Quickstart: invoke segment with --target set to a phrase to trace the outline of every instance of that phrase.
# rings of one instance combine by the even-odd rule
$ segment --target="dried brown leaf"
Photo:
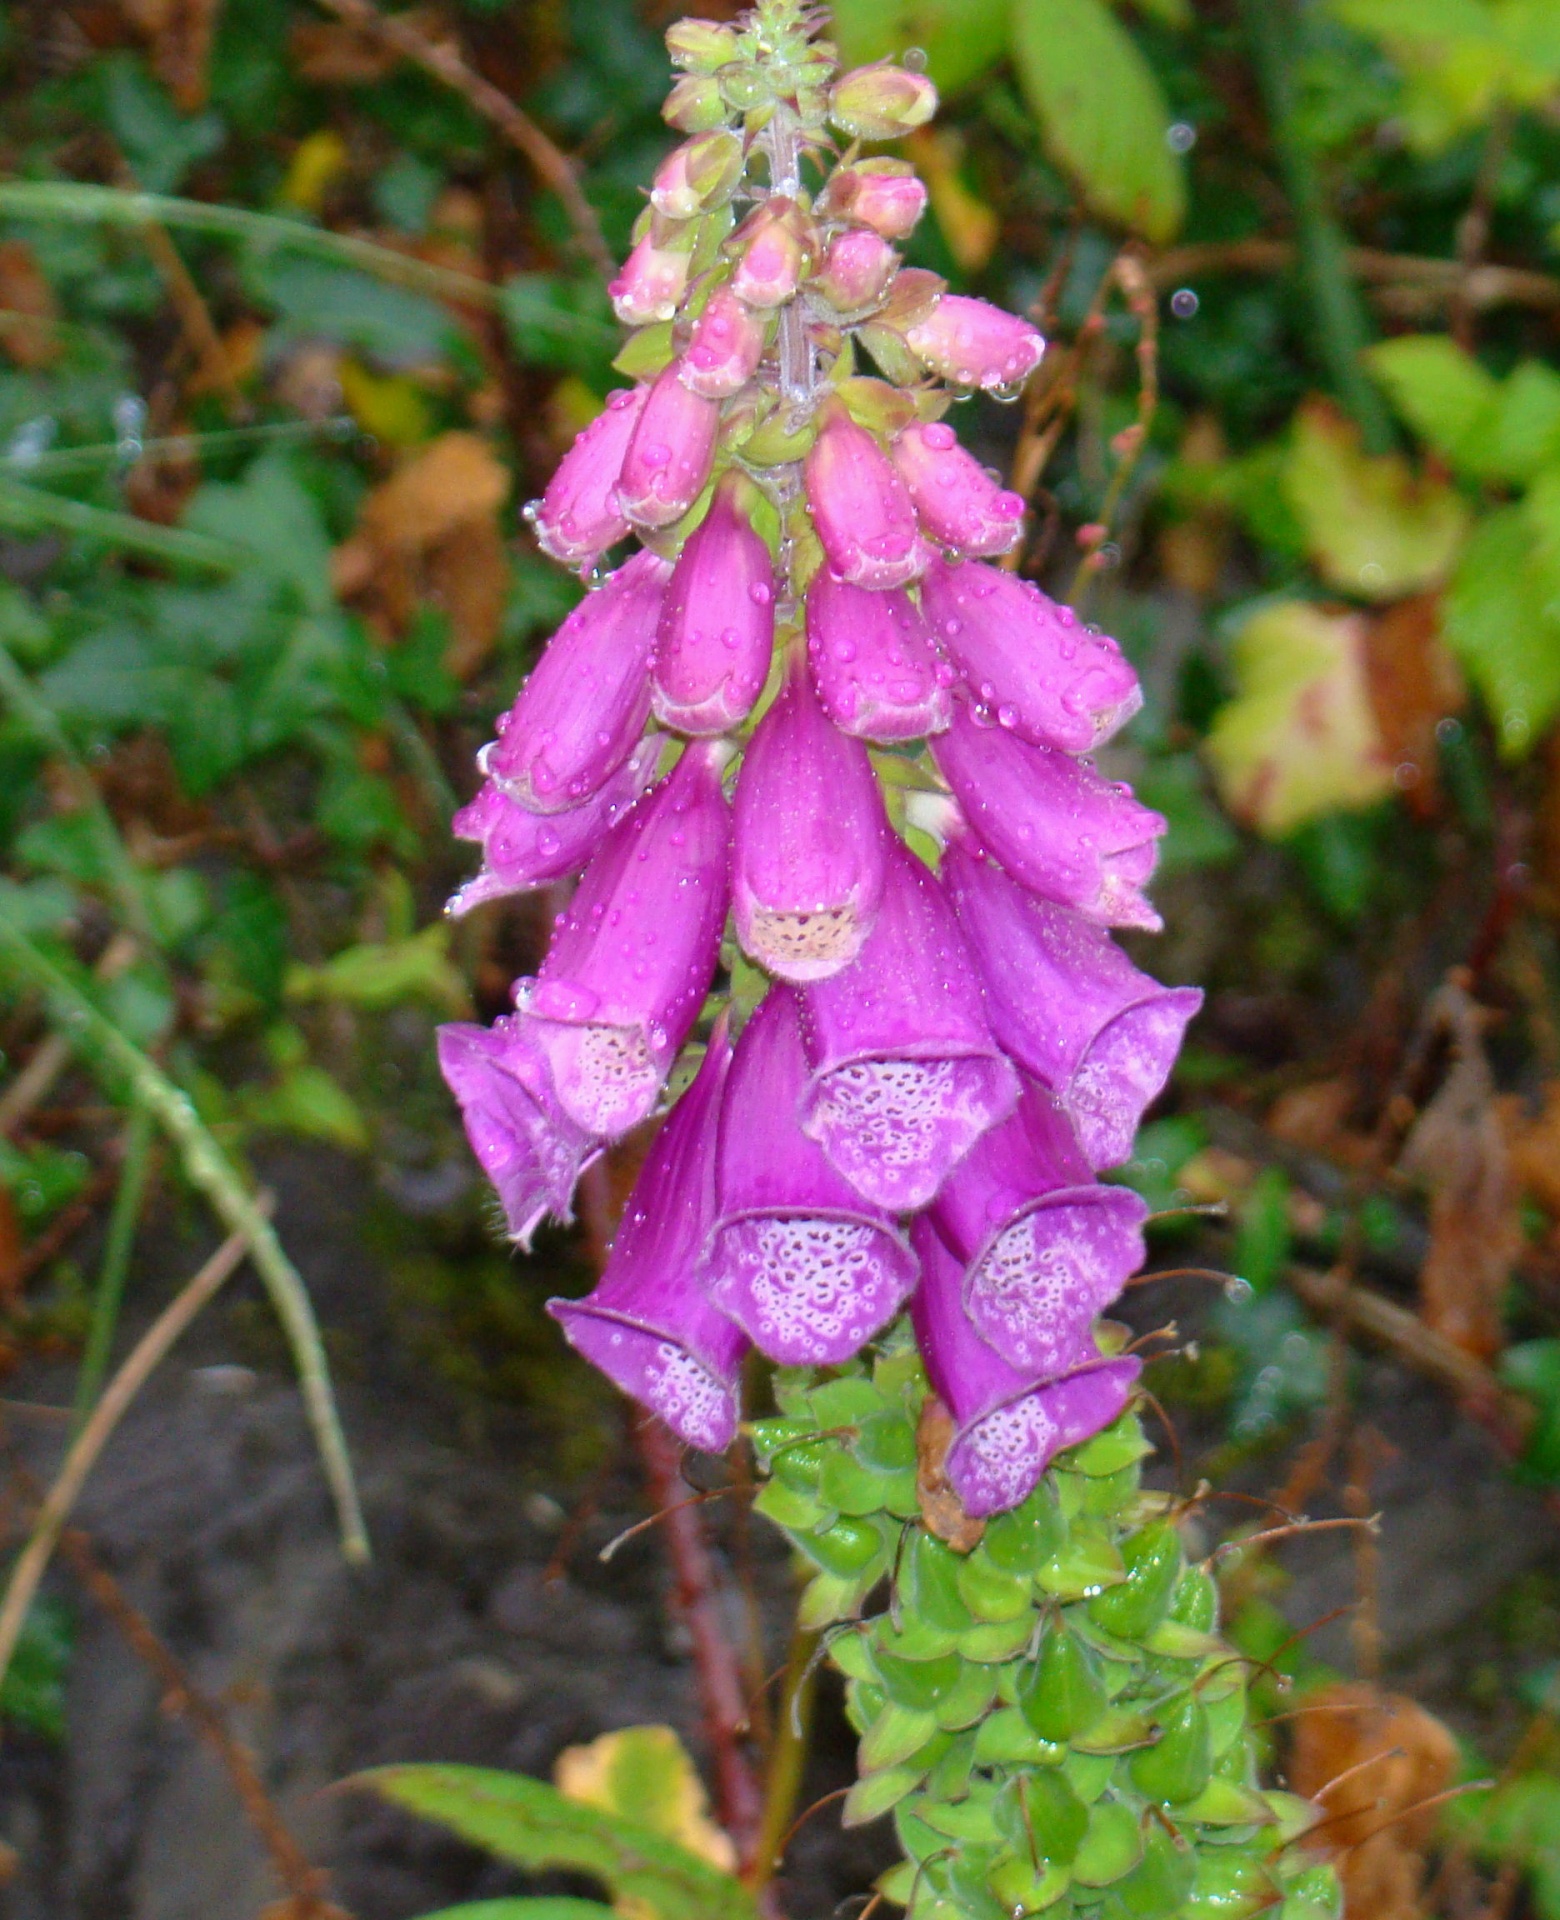
[[[62,344],[56,325],[57,309],[53,292],[30,247],[20,241],[0,242],[0,347],[20,368],[33,369],[47,366],[58,357]]]
[[[210,55],[222,0],[123,0],[126,15],[149,44],[154,72],[171,93],[182,112],[194,112],[204,106],[208,95]]]
[[[1503,1345],[1501,1302],[1510,1271],[1523,1243],[1517,1186],[1493,1077],[1482,1043],[1482,1012],[1460,987],[1447,987],[1442,996],[1443,1017],[1452,1037],[1452,1063],[1438,1092],[1416,1121],[1401,1155],[1400,1171],[1426,1185],[1430,1195],[1430,1247],[1420,1279],[1420,1312],[1428,1326],[1465,1351],[1487,1359]]]
[[[1409,1698],[1383,1693],[1367,1683],[1341,1683],[1306,1699],[1307,1712],[1298,1719],[1288,1778],[1294,1791],[1319,1803],[1327,1827],[1317,1838],[1344,1852],[1338,1864],[1345,1895],[1347,1920],[1416,1920],[1424,1912],[1425,1848],[1434,1832],[1435,1811],[1404,1812],[1447,1788],[1457,1772],[1458,1752],[1454,1738],[1441,1722]]]
[[[6,1188],[0,1186],[0,1304],[9,1308],[18,1304],[23,1273],[24,1235],[14,1201]]]
[[[939,1397],[932,1392],[923,1403],[916,1434],[917,1464],[917,1491],[922,1520],[928,1531],[959,1553],[969,1553],[979,1542],[985,1530],[985,1521],[968,1514],[947,1475],[944,1464],[956,1430],[952,1415]]]
[[[368,85],[382,80],[398,66],[404,56],[375,35],[341,22],[301,22],[292,29],[289,44],[295,66],[301,78],[318,85]],[[433,8],[413,8],[397,13],[397,21],[420,32],[424,38],[437,42],[445,31],[440,14]]]
[[[1351,1077],[1337,1076],[1291,1088],[1276,1100],[1266,1119],[1267,1131],[1285,1144],[1326,1157],[1344,1165],[1360,1165],[1372,1151],[1369,1137],[1348,1125],[1358,1095]]]
[[[1437,797],[1437,725],[1461,709],[1467,694],[1458,667],[1440,639],[1440,603],[1437,595],[1419,595],[1389,607],[1369,623],[1364,640],[1368,691],[1378,726],[1399,787],[1412,810],[1422,818],[1433,815]]]

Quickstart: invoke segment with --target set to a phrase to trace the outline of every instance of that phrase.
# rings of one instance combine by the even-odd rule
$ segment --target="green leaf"
[[[300,482],[294,461],[285,450],[273,449],[252,462],[239,482],[209,482],[202,486],[185,514],[186,526],[221,542],[228,551],[237,549],[252,555],[273,578],[293,584],[307,608],[318,612],[335,607],[329,574],[332,546],[316,502]]]
[[[66,1736],[65,1685],[74,1638],[74,1624],[64,1602],[48,1596],[34,1601],[28,1612],[0,1690],[0,1721],[9,1726],[24,1728],[58,1744]]]
[[[729,1871],[735,1864],[735,1850],[729,1837],[709,1819],[706,1791],[693,1762],[674,1729],[663,1725],[640,1725],[605,1733],[588,1744],[565,1749],[555,1766],[555,1782],[571,1801],[600,1809],[658,1833],[720,1869]]]
[[[272,342],[323,337],[363,351],[387,366],[408,366],[448,357],[457,339],[455,323],[444,308],[424,294],[376,281],[360,271],[298,256],[279,256],[256,261],[248,274],[256,293],[279,312]]]
[[[538,366],[560,368],[588,378],[602,375],[621,343],[621,333],[598,277],[569,279],[557,274],[537,272],[514,276],[502,288],[502,311],[509,335],[521,359]]]
[[[1487,457],[1489,428],[1499,393],[1499,383],[1468,353],[1446,335],[1407,335],[1368,348],[1365,359],[1406,422],[1455,466],[1473,473],[1484,471],[1481,462]]]
[[[568,1897],[515,1897],[474,1902],[423,1916],[421,1920],[612,1920],[613,1910],[597,1903]]]
[[[464,980],[448,958],[451,930],[448,922],[436,921],[407,939],[379,944],[363,944],[346,949],[321,966],[294,965],[286,976],[286,996],[293,1001],[320,999],[335,1000],[366,1009],[379,1010],[420,998],[453,1012],[463,1012],[469,1003]]]
[[[854,66],[886,58],[897,59],[913,46],[926,53],[929,75],[944,92],[954,92],[999,60],[1008,48],[1010,0],[833,0],[831,27],[845,65]]]
[[[1520,757],[1560,709],[1560,606],[1556,600],[1557,574],[1546,563],[1530,512],[1512,506],[1487,516],[1473,532],[1446,596],[1443,611],[1443,635],[1488,705],[1506,757]]]
[[[739,1883],[654,1831],[594,1807],[578,1804],[544,1783],[521,1775],[460,1764],[391,1766],[355,1776],[355,1782],[511,1863],[525,1868],[569,1868],[601,1879],[617,1903],[630,1899],[647,1906],[663,1920],[755,1920],[752,1900]]]
[[[1504,1385],[1533,1402],[1537,1414],[1527,1438],[1519,1466],[1525,1478],[1543,1485],[1560,1484],[1560,1339],[1540,1338],[1509,1346],[1501,1356],[1497,1367]]]
[[[210,112],[191,117],[178,114],[166,92],[150,78],[139,61],[126,54],[111,55],[99,71],[107,123],[132,164],[137,181],[149,192],[164,193],[175,190],[195,165],[221,147],[226,133],[220,118]]]
[[[1023,90],[1040,123],[1047,151],[1077,179],[1091,208],[1162,243],[1174,236],[1185,214],[1185,182],[1180,160],[1168,143],[1169,112],[1157,81],[1135,42],[1100,0],[1017,0],[1014,15],[1014,54]]]

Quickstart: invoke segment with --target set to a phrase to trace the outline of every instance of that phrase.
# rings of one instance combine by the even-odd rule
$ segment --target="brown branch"
[[[1466,268],[1456,259],[1395,254],[1380,249],[1352,248],[1345,254],[1349,272],[1363,282],[1387,289],[1412,290],[1448,305],[1459,298],[1467,308],[1479,310],[1505,305],[1522,305],[1544,310],[1560,309],[1560,279],[1535,271],[1485,263]],[[1256,238],[1238,241],[1202,243],[1171,249],[1151,258],[1146,269],[1156,289],[1164,290],[1205,275],[1224,273],[1277,273],[1293,265],[1298,252],[1290,241]]]
[[[465,61],[452,42],[433,43],[402,18],[380,13],[370,0],[315,0],[318,5],[358,31],[400,54],[461,96],[523,154],[563,206],[583,250],[604,277],[612,277],[616,266],[596,215],[582,189],[573,162],[525,112]]]

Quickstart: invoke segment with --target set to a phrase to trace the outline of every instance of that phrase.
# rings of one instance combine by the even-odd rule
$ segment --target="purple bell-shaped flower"
[[[658,243],[654,228],[639,240],[607,290],[617,318],[626,325],[635,327],[673,319],[685,290],[693,258],[688,243],[669,246]]]
[[[640,802],[612,831],[587,869],[535,979],[516,982],[516,1000],[551,1063],[558,1099],[576,1123],[594,1135],[616,1140],[648,1115],[703,1003],[715,970],[727,901],[729,816],[720,785],[724,746],[702,742],[691,744],[670,776]]]
[[[945,294],[929,314],[906,329],[905,342],[932,372],[960,387],[994,390],[1018,388],[1039,363],[1045,350],[1045,340],[1033,326],[1017,316],[976,298]]]
[[[628,444],[618,487],[618,501],[623,512],[634,525],[653,529],[670,525],[681,519],[702,492],[711,472],[720,412],[719,404],[691,390],[680,377],[680,362],[673,361],[656,379]]]
[[[890,745],[943,731],[951,719],[953,671],[938,658],[921,611],[903,590],[873,591],[847,583],[824,566],[814,578],[807,595],[808,648],[815,687],[824,710],[837,728],[859,738]]]
[[[1096,924],[1158,931],[1162,923],[1143,893],[1157,860],[1157,841],[1168,825],[1162,816],[1138,803],[1127,786],[1108,781],[1092,768],[1056,749],[1026,744],[1001,725],[980,723],[960,701],[949,729],[932,742],[932,753],[976,836],[1014,878],[1044,898],[1071,907]]]
[[[838,1364],[849,1358],[890,1320],[914,1285],[917,1263],[891,1216],[863,1201],[798,1124],[797,1113],[808,1076],[797,995],[776,985],[754,1013],[738,1042],[722,1110],[717,1174],[718,1220],[707,1244],[700,1275],[714,1305],[739,1324],[765,1353],[782,1364]]]
[[[889,832],[881,796],[866,748],[833,727],[814,693],[802,649],[794,648],[787,662],[784,684],[748,743],[734,795],[733,902],[737,935],[745,951],[771,973],[798,983],[826,978],[854,960],[875,921],[882,897]]]
[[[1118,1295],[1145,1258],[1142,1225],[1148,1211],[1140,1197],[1126,1188],[1096,1184],[1066,1121],[1048,1094],[1030,1085],[1013,1115],[981,1138],[943,1186],[930,1215],[943,1241],[964,1265],[964,1306],[979,1333],[1017,1368],[1050,1374],[1065,1371],[1079,1335]]]
[[[1136,674],[1112,639],[1084,628],[1071,608],[1056,604],[1033,585],[999,569],[975,564],[952,565],[936,560],[928,570],[922,585],[922,608],[939,648],[964,676],[972,697],[995,719],[1025,741],[1075,754],[1091,752],[1119,729],[1143,704]]]
[[[1018,1095],[1018,1077],[991,1037],[977,972],[937,878],[897,839],[891,844],[882,906],[872,932],[853,965],[807,989],[802,1022],[812,1074],[800,1107],[801,1124],[860,1195],[891,1212],[913,1212],[927,1205],[980,1136],[1012,1110]]]
[[[932,554],[920,536],[916,513],[901,478],[871,432],[854,421],[839,402],[825,403],[817,436],[806,457],[803,477],[816,531],[832,569],[848,582],[870,589],[901,588],[920,576]]]
[[[731,1055],[724,1018],[718,1022],[697,1078],[677,1103],[649,1149],[598,1285],[583,1300],[553,1299],[547,1305],[575,1349],[655,1414],[688,1446],[721,1453],[732,1443],[740,1413],[741,1365],[750,1345],[743,1331],[714,1308],[694,1276],[697,1260],[715,1216],[715,1160],[719,1111]]]
[[[961,832],[953,834],[941,871],[985,985],[987,1011],[994,1035],[1006,1053],[1053,1092],[1067,1113],[1091,1167],[1117,1166],[1129,1158],[1141,1115],[1168,1080],[1187,1025],[1203,1004],[1200,990],[1164,987],[1136,968],[1103,930],[1077,914],[1026,892]]]
[[[911,423],[896,438],[891,449],[894,464],[909,493],[923,527],[933,539],[957,554],[993,556],[1008,552],[1020,536],[1025,506],[1021,496],[1000,486],[958,442],[954,430],[943,422],[928,424]]]
[[[722,733],[743,721],[767,681],[773,647],[775,590],[773,566],[768,544],[754,528],[743,506],[752,484],[736,471],[721,481],[705,519],[688,538],[674,568],[662,612],[652,674],[652,704],[657,718],[669,729],[695,735]]]
[[[650,663],[670,567],[647,550],[637,554],[577,606],[547,646],[506,717],[499,721],[499,738],[482,750],[477,762],[484,775],[529,812],[560,814],[577,808],[601,791],[624,764],[640,739],[650,710]]]
[[[629,528],[616,496],[627,448],[649,392],[645,385],[611,393],[602,411],[583,429],[557,467],[539,503],[527,511],[540,545],[551,557],[567,565],[589,568],[605,551],[627,536]]]
[[[507,1015],[488,1027],[466,1023],[443,1025],[437,1032],[438,1055],[442,1075],[459,1104],[471,1149],[497,1192],[511,1237],[527,1251],[537,1226],[547,1214],[565,1223],[572,1219],[572,1197],[579,1175],[600,1150],[600,1142],[578,1126],[556,1098],[546,1057],[523,1018]]]
[[[716,288],[694,323],[689,343],[680,363],[679,379],[693,392],[713,401],[726,398],[738,393],[758,368],[765,348],[769,316],[746,306],[728,287]]]
[[[912,1322],[931,1385],[950,1411],[955,1427],[944,1468],[967,1513],[982,1518],[1018,1505],[1029,1495],[1056,1454],[1095,1435],[1121,1414],[1141,1367],[1136,1357],[1102,1358],[1086,1327],[1078,1335],[1067,1370],[1051,1378],[1016,1369],[980,1337],[961,1305],[961,1265],[924,1215],[911,1230],[923,1277],[911,1305]]]
[[[450,821],[454,837],[482,844],[483,866],[447,903],[445,912],[455,918],[490,900],[525,893],[580,870],[613,824],[631,807],[652,781],[662,741],[651,735],[632,751],[627,762],[585,804],[562,813],[540,814],[526,810],[490,780]]]

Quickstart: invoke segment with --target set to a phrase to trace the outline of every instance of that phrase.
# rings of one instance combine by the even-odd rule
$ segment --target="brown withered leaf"
[[[1500,1305],[1510,1270],[1523,1245],[1517,1186],[1492,1073],[1482,1044],[1483,1012],[1460,985],[1451,984],[1441,989],[1437,1018],[1450,1034],[1453,1060],[1441,1086],[1413,1126],[1398,1164],[1405,1175],[1423,1182],[1430,1194],[1430,1247],[1420,1278],[1420,1313],[1428,1326],[1462,1349],[1487,1359],[1503,1345]]]
[[[1502,1099],[1500,1110],[1514,1177],[1521,1191],[1533,1199],[1554,1218],[1560,1221],[1560,1081],[1550,1081],[1543,1090],[1542,1102],[1537,1114],[1529,1113],[1519,1098]]]
[[[945,1470],[946,1458],[956,1430],[950,1411],[936,1393],[929,1393],[923,1404],[916,1432],[918,1502],[922,1520],[928,1531],[960,1554],[971,1552],[983,1536],[986,1522],[967,1513]]]
[[[14,1201],[6,1188],[0,1186],[0,1306],[9,1309],[19,1304],[19,1295],[23,1272],[24,1234]]]
[[[57,308],[52,289],[39,267],[31,248],[21,241],[0,242],[0,347],[15,364],[27,370],[49,366],[59,355],[62,345],[56,324]]]
[[[1370,701],[1399,787],[1411,809],[1421,818],[1432,817],[1437,803],[1437,724],[1462,709],[1467,694],[1457,664],[1440,639],[1440,597],[1427,593],[1398,602],[1370,621],[1365,635],[1365,664]]]
[[[1370,1137],[1348,1123],[1358,1097],[1353,1079],[1342,1075],[1293,1087],[1280,1095],[1267,1115],[1266,1128],[1274,1137],[1288,1145],[1327,1157],[1343,1165],[1360,1165],[1371,1153]]]
[[[1348,1920],[1418,1920],[1424,1911],[1425,1849],[1435,1829],[1435,1810],[1407,1811],[1444,1790],[1454,1779],[1459,1761],[1455,1739],[1442,1723],[1409,1698],[1381,1692],[1366,1682],[1340,1683],[1306,1699],[1306,1712],[1298,1717],[1288,1776],[1291,1788],[1321,1805],[1326,1825],[1317,1840],[1344,1851],[1338,1863]]]
[[[365,32],[343,22],[310,22],[299,22],[290,34],[289,45],[295,69],[302,78],[317,85],[369,85],[382,80],[401,63],[403,56],[371,32]],[[436,43],[445,33],[444,23],[437,9],[422,7],[397,12],[396,21],[419,32],[425,38]]]
[[[484,660],[498,637],[509,573],[497,516],[509,492],[510,478],[485,439],[456,429],[423,446],[364,501],[356,530],[336,552],[332,574],[339,597],[357,605],[388,640],[404,635],[420,603],[441,606],[450,623],[449,669],[460,678],[469,675]]]
[[[171,93],[182,112],[194,112],[204,106],[208,95],[210,55],[222,0],[122,0],[127,16],[149,44],[154,72]]]

